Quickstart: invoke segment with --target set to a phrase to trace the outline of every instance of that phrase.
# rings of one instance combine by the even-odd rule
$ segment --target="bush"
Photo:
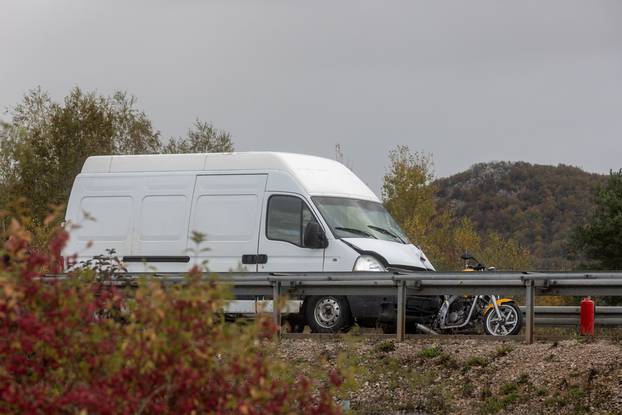
[[[199,268],[190,269],[185,283],[166,288],[155,280],[143,281],[135,288],[124,288],[103,281],[92,271],[77,272],[64,280],[41,281],[42,274],[60,272],[60,252],[67,238],[66,232],[58,231],[51,240],[48,251],[41,253],[29,250],[30,235],[14,220],[9,237],[5,242],[0,270],[0,413],[189,413],[340,413],[332,394],[343,381],[341,373],[334,369],[321,384],[302,377],[290,379],[285,365],[268,355],[276,330],[270,319],[261,317],[251,324],[243,325],[225,323],[221,311],[227,292],[213,279],[206,279]]]

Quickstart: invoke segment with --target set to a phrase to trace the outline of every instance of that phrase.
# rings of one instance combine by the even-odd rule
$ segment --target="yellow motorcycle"
[[[522,326],[522,312],[516,303],[511,298],[500,298],[494,295],[461,296],[455,295],[443,296],[442,304],[432,323],[432,329],[427,332],[436,332],[460,331],[472,328],[481,321],[485,334],[499,336],[517,335],[520,331]],[[494,267],[486,267],[466,252],[461,258],[466,261],[464,271],[471,272],[494,271]],[[419,325],[420,329],[426,328]]]

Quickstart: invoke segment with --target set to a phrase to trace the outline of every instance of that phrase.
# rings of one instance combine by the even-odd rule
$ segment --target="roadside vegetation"
[[[283,339],[277,349],[280,355],[293,363],[289,370],[298,373],[311,373],[315,370],[328,370],[336,364],[346,364],[351,367],[348,385],[336,395],[341,402],[347,401],[352,414],[507,414],[613,414],[622,411],[618,381],[622,373],[622,346],[616,339],[586,342],[579,339],[556,342],[544,342],[528,345],[510,340],[494,341],[435,339],[412,339],[402,343],[378,339],[350,336],[344,338],[320,341],[309,339]]]
[[[111,284],[123,283],[108,271],[117,264],[107,259],[94,263],[94,268],[78,271],[61,281],[45,282],[40,279],[44,273],[58,273],[61,269],[61,251],[68,234],[59,230],[53,235],[46,250],[33,251],[30,246],[32,235],[13,219],[0,254],[0,412],[4,414],[40,413],[138,413],[329,414],[342,412],[333,397],[345,378],[338,367],[314,373],[313,377],[289,371],[285,360],[279,359],[274,352],[276,327],[267,315],[241,325],[226,323],[220,310],[229,295],[223,286],[203,278],[206,274],[198,267],[189,270],[185,283],[166,288],[156,281],[143,281],[133,288]]]

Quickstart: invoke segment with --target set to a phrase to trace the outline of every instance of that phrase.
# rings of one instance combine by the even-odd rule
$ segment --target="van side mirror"
[[[328,245],[328,241],[324,232],[319,223],[315,222],[309,222],[306,226],[304,230],[303,241],[304,247],[308,248],[317,249],[325,249]]]

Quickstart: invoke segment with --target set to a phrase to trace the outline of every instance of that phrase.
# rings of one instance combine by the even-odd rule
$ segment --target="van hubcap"
[[[314,311],[314,316],[317,324],[324,328],[330,329],[334,327],[339,319],[341,312],[339,302],[332,298],[328,297],[319,300],[316,304]]]

